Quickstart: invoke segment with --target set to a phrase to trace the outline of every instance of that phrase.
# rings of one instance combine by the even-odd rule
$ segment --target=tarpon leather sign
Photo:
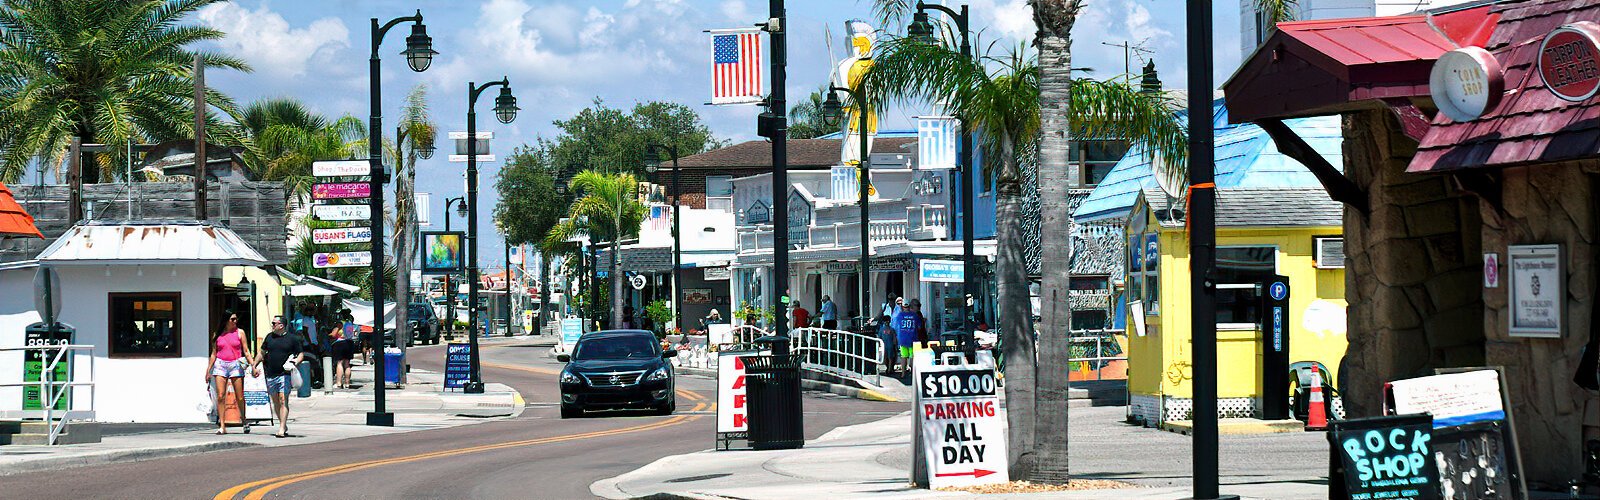
[[[1549,90],[1562,99],[1575,102],[1583,101],[1595,95],[1600,88],[1600,26],[1592,22],[1582,21],[1559,27],[1548,34],[1541,44],[1538,54],[1538,66],[1539,72]]]
[[[1433,451],[1432,438],[1433,424],[1431,415],[1421,414],[1354,419],[1331,422],[1328,437],[1331,449],[1329,498],[1355,500],[1439,500],[1439,476]]]

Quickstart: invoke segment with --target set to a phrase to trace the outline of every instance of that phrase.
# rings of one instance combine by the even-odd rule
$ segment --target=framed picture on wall
[[[684,288],[683,304],[711,304],[711,289],[705,288]]]

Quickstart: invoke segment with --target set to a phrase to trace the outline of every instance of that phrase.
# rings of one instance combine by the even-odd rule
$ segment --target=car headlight
[[[583,381],[580,377],[570,372],[563,371],[560,375],[560,383],[582,383]]]
[[[655,381],[666,380],[670,378],[670,373],[666,367],[662,367],[651,372],[646,376],[646,380]]]

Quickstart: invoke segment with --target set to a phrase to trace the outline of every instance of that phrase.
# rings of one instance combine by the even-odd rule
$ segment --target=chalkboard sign
[[[1439,500],[1439,473],[1435,462],[1432,443],[1433,423],[1431,415],[1421,414],[1354,419],[1331,422],[1328,437],[1332,456],[1330,460],[1330,497],[1353,500]]]
[[[444,385],[446,389],[463,387],[470,377],[471,344],[467,343],[449,343],[447,347],[445,365],[445,378]]]

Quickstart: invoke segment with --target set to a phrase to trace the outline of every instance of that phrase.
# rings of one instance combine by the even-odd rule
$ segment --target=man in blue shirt
[[[913,346],[920,341],[924,331],[926,319],[918,312],[919,301],[913,300],[908,306],[903,308],[893,316],[891,322],[896,334],[896,339],[899,346],[899,364],[902,371],[909,373],[911,367],[914,350]]]
[[[831,300],[831,296],[825,294],[822,299],[822,304],[820,308],[820,314],[822,322],[822,327],[826,329],[833,330],[837,330],[837,313],[835,304]]]

